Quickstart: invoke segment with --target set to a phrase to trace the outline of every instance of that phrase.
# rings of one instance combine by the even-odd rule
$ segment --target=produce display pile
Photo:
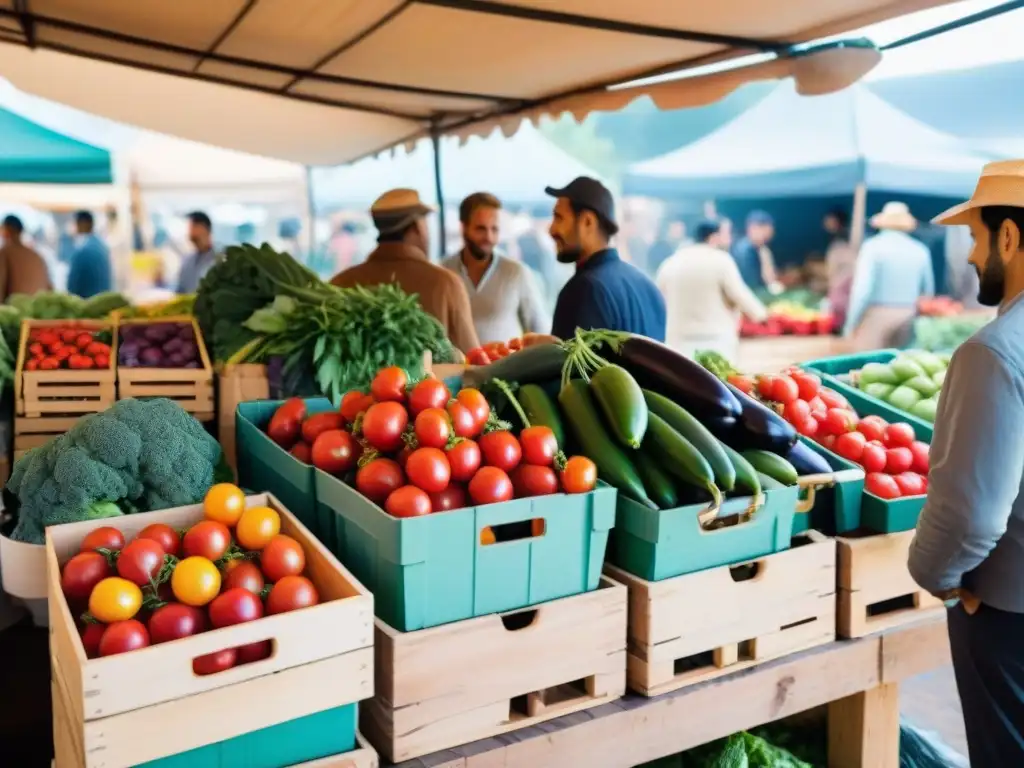
[[[915,347],[934,352],[948,352],[955,349],[992,320],[992,316],[984,314],[975,314],[960,316],[923,316],[915,319],[913,325],[913,343]]]
[[[749,337],[791,335],[799,335],[803,336],[831,334],[835,328],[834,318],[831,313],[823,312],[791,300],[776,300],[767,305],[769,315],[766,320],[760,322],[742,318],[740,330],[742,336]]]
[[[848,375],[849,381],[865,393],[884,401],[895,408],[930,423],[934,422],[937,405],[949,360],[949,354],[936,354],[922,350],[907,350],[888,363],[870,363]]]
[[[24,365],[26,371],[43,371],[63,369],[76,370],[107,369],[111,368],[111,347],[109,343],[110,333],[106,331],[95,331],[78,326],[47,326],[32,328],[28,335]]]
[[[528,333],[522,337],[510,339],[506,342],[490,342],[466,352],[467,363],[471,365],[485,365],[519,351],[536,343],[541,339],[546,338],[538,334]]]
[[[202,365],[192,323],[180,322],[166,322],[146,324],[128,324],[120,326],[120,343],[118,349],[118,364],[123,367],[172,368],[198,369]]]
[[[307,559],[300,542],[282,533],[279,512],[267,506],[246,507],[245,494],[233,484],[215,484],[203,498],[204,519],[181,532],[161,522],[148,525],[129,543],[117,526],[95,528],[83,540],[80,551],[61,567],[61,589],[73,615],[81,615],[80,632],[88,658],[115,655],[217,629],[316,605],[320,599],[315,586],[304,574]],[[273,641],[266,640],[239,647],[229,647],[192,660],[195,675],[207,675],[270,657]]]

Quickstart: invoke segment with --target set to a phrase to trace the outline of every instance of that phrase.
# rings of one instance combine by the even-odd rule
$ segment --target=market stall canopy
[[[437,132],[460,135],[489,134],[497,125],[511,135],[524,117],[618,109],[646,93],[663,109],[711,103],[749,80],[795,77],[802,93],[825,93],[858,80],[881,59],[874,46],[853,45],[801,51],[801,45],[952,0],[788,0],[785,4],[738,0],[714,3],[602,0],[307,0],[183,0],[171,4],[129,0],[31,0],[0,0],[0,73],[24,90],[136,125],[208,143],[309,164],[338,164]],[[769,54],[768,60],[742,68],[672,81],[611,88],[641,78],[720,62],[753,53]]]
[[[631,166],[623,182],[624,194],[660,197],[741,198],[769,198],[850,194],[862,182],[869,190],[956,197],[971,193],[983,164],[994,158],[993,152],[975,148],[906,115],[859,84],[838,93],[810,98],[799,97],[790,83],[782,83],[773,93],[720,129],[681,149]]]
[[[0,109],[0,183],[35,184],[108,184],[112,182],[111,156],[106,150],[80,141],[52,130],[5,109]]]

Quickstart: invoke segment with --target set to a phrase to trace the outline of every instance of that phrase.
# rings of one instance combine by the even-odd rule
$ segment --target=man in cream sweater
[[[744,315],[753,320],[762,321],[767,315],[766,308],[744,282],[729,249],[731,234],[729,220],[708,220],[700,223],[695,230],[696,244],[681,247],[659,267],[655,280],[667,304],[667,324],[666,343],[677,351],[692,357],[697,350],[713,350],[735,362],[738,349],[740,316]]]

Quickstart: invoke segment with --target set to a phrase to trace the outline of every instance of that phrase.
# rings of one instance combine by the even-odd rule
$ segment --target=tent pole
[[[306,239],[308,250],[306,263],[309,264],[313,259],[316,246],[316,211],[314,195],[314,189],[313,168],[309,165],[305,165],[306,209],[307,226],[305,227],[306,233]]]
[[[431,140],[433,151],[434,172],[435,190],[438,208],[440,259],[444,259],[446,255],[446,230],[445,201],[443,193],[441,165],[440,132],[435,128],[431,129]]]
[[[853,208],[851,217],[850,238],[850,244],[855,252],[859,251],[860,246],[864,238],[866,217],[866,186],[863,182],[859,182],[855,189],[853,201]]]

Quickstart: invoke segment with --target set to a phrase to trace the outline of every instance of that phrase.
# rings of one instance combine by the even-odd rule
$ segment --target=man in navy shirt
[[[767,289],[773,293],[780,293],[781,287],[777,281],[774,259],[768,245],[774,235],[774,222],[767,212],[756,210],[747,215],[745,236],[734,242],[731,252],[744,281],[751,290]]]
[[[67,279],[67,292],[82,298],[89,298],[103,292],[112,290],[112,269],[109,249],[94,232],[94,216],[88,211],[79,211],[75,216],[77,235],[75,249],[71,257],[69,273]]]
[[[549,231],[556,245],[558,261],[576,265],[575,275],[566,283],[559,294],[554,314],[552,335],[564,339],[571,338],[577,329],[603,329],[630,332],[664,342],[666,329],[666,309],[663,297],[652,280],[635,267],[622,261],[614,248],[609,247],[609,240],[618,232],[612,196],[608,189],[594,178],[578,177],[563,189],[546,188],[546,193],[557,198]]]

